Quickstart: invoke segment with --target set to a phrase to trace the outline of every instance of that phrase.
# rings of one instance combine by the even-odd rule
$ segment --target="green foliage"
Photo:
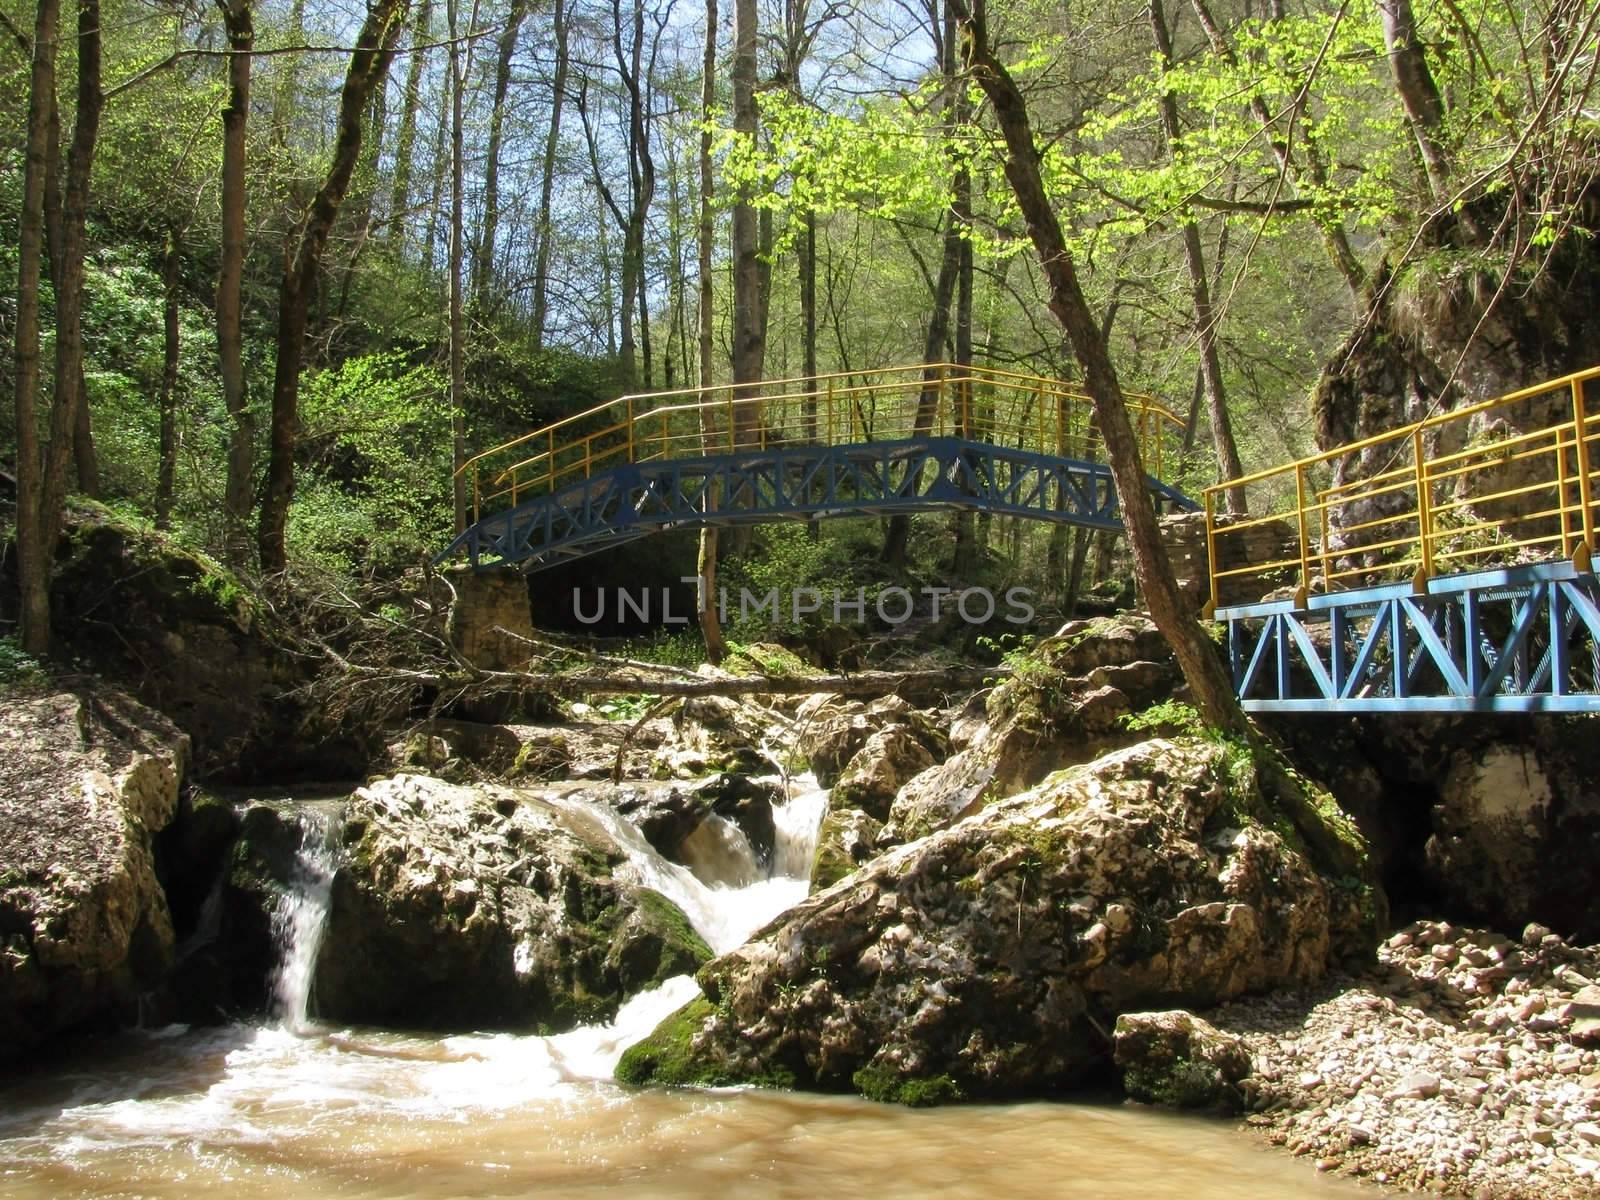
[[[646,713],[661,697],[649,694],[619,695],[609,697],[595,706],[596,713],[606,719],[612,721],[636,721]]]
[[[623,657],[691,670],[706,660],[704,640],[698,629],[687,628],[675,632],[659,629],[647,636],[625,640],[618,646],[617,653]]]
[[[301,388],[302,450],[311,463],[303,472],[289,530],[290,547],[299,556],[345,572],[362,565],[401,566],[436,552],[450,531],[450,424],[445,381],[435,368],[413,364],[396,351],[354,356],[333,367],[308,373]]]
[[[1151,705],[1141,712],[1126,714],[1121,718],[1121,722],[1128,730],[1136,732],[1159,732],[1192,737],[1204,736],[1206,727],[1197,709],[1185,702],[1169,699]]]
[[[46,685],[49,681],[48,674],[36,660],[24,652],[12,636],[0,637],[0,694],[33,691]]]

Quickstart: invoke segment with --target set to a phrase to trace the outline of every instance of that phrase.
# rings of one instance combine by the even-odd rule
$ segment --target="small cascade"
[[[822,824],[828,806],[829,790],[818,786],[813,776],[806,774],[788,780],[788,802],[774,810],[775,840],[772,874],[776,876],[803,878],[809,881]]]
[[[625,870],[636,884],[658,891],[676,904],[715,954],[722,954],[743,944],[755,931],[805,898],[809,891],[811,864],[828,794],[809,775],[792,778],[789,801],[773,808],[776,840],[770,869],[761,869],[751,845],[736,824],[718,816],[709,817],[684,846],[689,868],[665,859],[648,842],[637,827],[609,805],[577,796],[551,797],[552,802],[578,810],[603,827],[628,857]]]
[[[681,845],[678,852],[684,863],[700,881],[709,885],[742,888],[756,883],[765,875],[745,834],[736,824],[724,817],[715,814],[705,819]]]
[[[307,805],[297,811],[303,833],[289,887],[281,898],[273,917],[273,933],[281,955],[272,982],[276,1013],[291,1032],[309,1028],[309,1009],[313,977],[330,903],[332,883],[336,865],[333,838],[333,815],[324,809]]]

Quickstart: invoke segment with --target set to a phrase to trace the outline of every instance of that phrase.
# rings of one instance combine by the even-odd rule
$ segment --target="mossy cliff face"
[[[649,1052],[630,1059],[625,1078],[669,1082],[781,1081],[911,1102],[1046,1092],[1084,1082],[1106,1062],[1109,1030],[1121,1011],[1209,1004],[1246,992],[1313,981],[1328,969],[1334,937],[1329,888],[1303,853],[1251,814],[1264,809],[1252,772],[1229,747],[1211,742],[1152,740],[1059,774],[921,840],[891,851],[824,892],[815,894],[757,940],[706,965],[699,977],[706,1000],[659,1029]]]
[[[117,693],[104,691],[4,697],[0,725],[0,1059],[27,1052],[54,1033],[86,1025],[111,1024],[137,1017],[139,997],[159,984],[172,964],[174,937],[167,901],[156,875],[152,838],[174,818],[188,740],[160,715]]]
[[[625,882],[613,873],[624,857],[599,825],[525,792],[491,787],[464,788],[421,777],[401,776],[363,788],[350,800],[341,833],[346,854],[334,878],[330,910],[316,970],[313,1012],[333,1020],[435,1028],[563,1029],[612,1017],[625,998],[673,975],[693,972],[710,954],[677,907],[658,894]]]
[[[240,583],[220,565],[179,545],[173,538],[127,525],[96,504],[75,501],[58,547],[51,596],[55,645],[59,658],[81,663],[162,713],[191,738],[195,775],[218,780],[300,777],[345,779],[363,772],[369,748],[285,697],[309,678],[307,662],[279,649],[266,629],[261,611]]]

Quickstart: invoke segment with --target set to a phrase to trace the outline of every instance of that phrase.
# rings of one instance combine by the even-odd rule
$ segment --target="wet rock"
[[[329,915],[316,969],[313,1011],[332,1020],[436,1028],[562,1029],[609,1018],[628,996],[674,974],[692,970],[710,954],[677,908],[660,895],[627,882],[615,873],[625,857],[595,820],[531,793],[486,786],[464,788],[417,776],[400,776],[362,788],[351,800],[340,833],[346,852],[333,880]]]
[[[774,804],[783,801],[780,785],[725,772],[691,784],[665,783],[625,784],[614,790],[596,789],[591,797],[609,803],[633,822],[657,852],[674,861],[683,862],[683,846],[712,814],[724,817],[740,828],[759,864],[770,861],[775,841]]]
[[[26,1053],[57,1033],[91,1023],[112,1024],[137,1020],[139,997],[159,985],[173,962],[174,937],[169,910],[155,871],[153,837],[174,818],[189,741],[170,721],[128,697],[107,689],[8,698],[0,722],[0,1058]]]
[[[762,936],[705,966],[699,978],[713,1011],[694,1031],[681,1059],[711,1078],[766,1078],[788,1072],[801,1086],[854,1089],[881,1098],[918,1100],[1046,1091],[1083,1082],[1105,1061],[1102,1033],[1120,1012],[1166,1002],[1211,1003],[1248,991],[1316,979],[1327,970],[1330,946],[1328,887],[1302,855],[1248,815],[1261,802],[1251,783],[1227,768],[1225,748],[1206,742],[1153,740],[1074,768],[945,830],[885,853],[828,890],[813,895]]]
[[[784,802],[783,787],[776,782],[756,780],[742,774],[722,773],[694,784],[690,792],[696,799],[709,805],[709,812],[729,820],[741,830],[760,864],[770,864],[775,847],[776,833],[773,806]]]
[[[878,853],[877,838],[882,827],[880,822],[859,809],[829,809],[820,830],[812,870],[812,885],[817,890],[826,889],[853,872]]]
[[[1146,1103],[1175,1108],[1211,1108],[1237,1112],[1243,1102],[1239,1084],[1251,1071],[1250,1057],[1241,1039],[1221,1032],[1202,1019],[1180,1009],[1119,1015],[1114,1030],[1114,1062],[1123,1074],[1123,1086],[1129,1097]]]

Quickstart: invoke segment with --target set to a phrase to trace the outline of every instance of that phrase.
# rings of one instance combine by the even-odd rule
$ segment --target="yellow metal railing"
[[[1419,592],[1434,575],[1569,558],[1586,571],[1596,542],[1592,462],[1600,463],[1600,405],[1590,387],[1600,387],[1598,367],[1440,414],[1394,430],[1207,488],[1204,493],[1210,573],[1209,613],[1224,603],[1246,603],[1279,588],[1291,588],[1302,608],[1310,594],[1410,580]],[[1257,536],[1256,545],[1278,544],[1282,553],[1247,562],[1246,541],[1277,521],[1288,527],[1288,539]],[[1230,490],[1243,489],[1249,514],[1240,520],[1219,515]]]
[[[806,444],[836,445],[953,434],[1013,448],[1090,461],[1103,461],[1104,449],[1086,392],[1058,381],[996,369],[939,363],[766,381],[741,388],[726,384],[629,395],[573,415],[478,454],[457,470],[468,478],[473,519],[627,463]],[[1178,461],[1172,444],[1181,433],[1182,421],[1146,395],[1127,396],[1146,470],[1160,479],[1165,463]]]

